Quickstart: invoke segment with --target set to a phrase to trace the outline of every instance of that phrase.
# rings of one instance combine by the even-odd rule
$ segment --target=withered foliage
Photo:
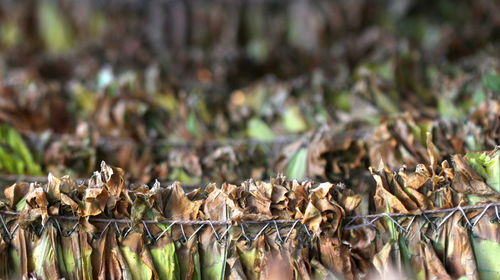
[[[6,201],[1,205],[4,210],[19,211],[21,215],[5,217],[7,228],[13,233],[10,239],[6,231],[2,236],[2,272],[4,278],[20,275],[45,279],[61,278],[82,279],[269,279],[320,279],[328,278],[363,279],[378,274],[397,273],[421,279],[432,279],[438,275],[444,279],[455,279],[463,276],[473,279],[496,279],[500,273],[496,264],[500,246],[498,222],[494,217],[494,208],[488,208],[480,220],[481,210],[468,212],[466,220],[458,210],[445,220],[443,214],[425,219],[421,211],[495,202],[499,201],[500,153],[497,149],[487,153],[470,153],[465,156],[455,155],[448,161],[439,161],[436,148],[429,139],[426,149],[427,163],[418,164],[414,170],[406,167],[393,171],[382,160],[378,167],[369,170],[377,186],[373,200],[363,201],[362,197],[341,184],[288,180],[283,176],[272,178],[269,182],[249,180],[237,185],[225,183],[219,187],[213,184],[186,194],[178,182],[165,187],[157,183],[150,187],[145,185],[131,189],[125,186],[124,171],[101,163],[101,172],[96,172],[87,182],[78,184],[68,176],[58,178],[49,174],[47,184],[17,183],[5,189]],[[413,220],[409,217],[381,218],[371,226],[347,228],[351,216],[362,212],[361,205],[367,203],[378,213],[397,213],[417,215]],[[231,226],[224,224],[204,225],[194,224],[172,225],[172,221],[231,221]],[[254,224],[273,220],[301,220],[296,226],[270,223]],[[76,217],[71,221],[55,218],[59,216]]]
[[[299,174],[313,179],[358,184],[359,178],[368,178],[368,166],[377,166],[381,158],[391,169],[406,164],[409,168],[425,162],[425,133],[431,131],[440,156],[492,149],[498,144],[498,95],[500,84],[495,29],[498,24],[499,4],[488,1],[462,1],[454,5],[409,0],[401,4],[396,1],[335,3],[325,0],[295,3],[269,1],[247,4],[236,1],[229,4],[197,2],[191,5],[178,0],[174,5],[158,3],[108,3],[102,6],[92,0],[76,3],[45,0],[38,3],[0,3],[0,122],[8,124],[21,134],[41,169],[27,168],[31,175],[52,173],[58,176],[69,174],[83,178],[90,176],[102,160],[126,170],[127,179],[141,183],[150,183],[155,179],[193,183],[217,181],[239,184],[245,178],[264,179],[292,169],[289,163],[298,150],[307,148],[307,171]],[[275,143],[284,138],[289,141],[309,133],[308,141],[289,149]],[[25,168],[0,167],[1,173],[20,174]],[[229,143],[236,138],[258,140],[235,144]],[[262,139],[275,144],[256,143]]]
[[[4,196],[0,202],[0,279],[466,279],[500,279],[500,219],[497,205],[500,201],[500,67],[498,37],[500,5],[491,1],[367,1],[243,1],[0,1],[0,179],[17,183],[1,185]],[[43,174],[49,174],[44,183],[35,183]]]

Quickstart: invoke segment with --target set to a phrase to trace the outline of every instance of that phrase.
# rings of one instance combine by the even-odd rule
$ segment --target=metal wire
[[[196,141],[169,139],[156,139],[144,142],[142,141],[134,141],[133,139],[121,138],[114,138],[100,137],[96,144],[100,146],[119,146],[133,144],[138,144],[146,146],[161,147],[165,146],[174,147],[194,147],[198,146],[207,147],[232,146],[248,146],[265,145],[269,144],[278,145],[288,144],[302,137],[298,135],[288,135],[286,136],[281,136],[270,139],[237,138],[221,139],[206,139],[202,141]],[[63,136],[59,135],[57,136],[61,137]]]
[[[112,223],[114,225],[117,233],[122,233],[118,224],[125,224],[129,226],[123,230],[123,237],[127,236],[135,226],[142,224],[150,240],[155,243],[175,226],[179,227],[182,235],[181,242],[188,242],[198,234],[204,227],[209,226],[218,242],[221,243],[227,236],[230,230],[235,224],[239,224],[242,237],[251,242],[257,239],[268,229],[275,231],[277,242],[286,243],[294,230],[301,231],[310,238],[315,237],[304,223],[302,228],[296,226],[303,221],[299,219],[281,219],[262,221],[252,221],[246,220],[237,222],[230,220],[165,220],[161,221],[147,220],[134,221],[129,219],[112,219],[89,217],[87,221],[95,223],[107,223],[101,233],[94,235],[100,239]],[[480,205],[462,206],[451,208],[426,210],[416,214],[392,213],[383,213],[360,216],[352,216],[346,217],[347,222],[342,229],[348,231],[364,227],[377,227],[376,222],[384,218],[388,219],[403,232],[407,233],[417,218],[423,218],[430,224],[432,229],[438,231],[455,213],[460,213],[469,228],[474,228],[490,209],[494,211],[493,215],[500,223],[500,202]],[[32,225],[34,231],[39,237],[51,222],[59,233],[67,237],[77,231],[80,217],[74,216],[49,216],[47,222],[38,229]],[[1,228],[11,240],[19,226],[17,222],[10,231],[7,223],[3,216],[20,216],[20,212],[0,210],[0,218]],[[59,221],[74,221],[75,223],[68,232],[64,233]],[[150,225],[169,225],[156,236],[150,230]],[[253,238],[248,231],[249,226],[260,228]],[[184,226],[196,226],[194,232],[187,236]],[[482,211],[472,219],[466,216],[468,211]],[[227,227],[222,234],[218,233],[216,227]],[[400,219],[409,220],[405,227]],[[437,225],[431,220],[440,219]],[[285,235],[281,233],[286,229]]]
[[[415,219],[418,217],[423,217],[431,226],[435,231],[439,230],[455,213],[459,212],[469,228],[474,228],[480,220],[486,213],[489,208],[495,208],[495,214],[498,221],[500,222],[500,217],[498,208],[500,207],[500,202],[486,204],[466,206],[459,206],[452,208],[448,208],[428,210],[423,211],[417,214],[395,213],[384,213],[361,216],[352,216],[344,228],[344,230],[352,230],[357,228],[369,226],[376,227],[376,222],[382,218],[386,217],[404,232],[408,232]],[[480,214],[475,217],[473,222],[468,218],[466,212],[469,211],[475,211],[478,210],[482,210]],[[411,218],[409,223],[405,228],[401,223],[396,220],[396,218]],[[437,216],[438,219],[441,214],[447,214],[437,225],[432,221],[433,217],[431,216]],[[356,220],[360,220],[364,223],[358,224],[354,224]]]

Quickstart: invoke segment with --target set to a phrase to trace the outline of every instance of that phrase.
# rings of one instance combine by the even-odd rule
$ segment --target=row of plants
[[[227,103],[215,107],[209,104],[210,94],[205,93],[184,95],[169,94],[164,104],[162,94],[149,95],[143,92],[141,83],[132,87],[122,84],[114,94],[109,93],[110,86],[93,91],[75,90],[63,106],[60,96],[39,88],[28,80],[3,88],[4,102],[0,104],[4,110],[0,116],[9,135],[21,134],[25,145],[5,142],[4,148],[12,151],[11,145],[25,146],[31,152],[8,160],[7,165],[0,167],[3,173],[36,175],[51,172],[57,175],[71,174],[83,178],[89,176],[102,160],[127,170],[127,179],[144,184],[156,178],[194,184],[215,181],[237,183],[243,178],[265,179],[282,172],[293,178],[336,179],[348,180],[348,171],[356,166],[365,173],[369,165],[377,164],[381,156],[393,169],[402,164],[415,164],[424,160],[422,149],[427,132],[432,132],[442,156],[458,153],[491,149],[498,143],[498,94],[500,90],[500,79],[493,69],[477,67],[467,70],[451,67],[456,74],[435,73],[431,87],[406,95],[396,93],[403,90],[393,78],[386,79],[383,71],[365,66],[358,69],[348,90],[340,91],[343,86],[332,85],[330,81],[312,76],[298,82],[272,80],[232,92]],[[66,123],[52,122],[55,117],[52,113],[61,114]],[[297,161],[306,168],[296,167],[290,160]],[[396,68],[388,73],[396,74]],[[428,102],[416,102],[420,99]]]
[[[443,221],[444,214],[425,218],[420,214],[424,211],[470,205],[497,203],[500,196],[500,151],[496,149],[489,152],[472,152],[465,155],[453,155],[450,160],[440,161],[434,144],[428,140],[426,150],[426,163],[418,164],[414,172],[403,167],[395,172],[382,162],[378,167],[368,169],[376,184],[374,200],[368,200],[343,184],[322,183],[317,185],[310,181],[287,180],[283,175],[267,181],[248,180],[240,184],[212,184],[185,194],[180,183],[163,186],[159,184],[130,187],[125,184],[123,170],[101,163],[101,169],[85,182],[77,184],[69,175],[59,178],[49,174],[47,183],[16,183],[5,189],[5,199],[1,204],[2,211],[17,211],[20,215],[2,215],[10,234],[2,230],[0,270],[4,279],[21,275],[38,279],[70,278],[75,279],[109,278],[114,279],[284,279],[362,279],[375,276],[404,275],[410,279],[432,279],[437,276],[446,279],[498,279],[500,275],[497,262],[500,251],[499,224],[493,206],[480,216],[483,209],[468,212],[466,220],[459,210]],[[376,212],[366,209],[375,209],[377,213],[400,213],[414,216],[378,219],[373,225],[344,229],[352,215]],[[283,220],[299,220],[301,226],[284,225],[269,226],[247,223]],[[215,226],[192,224],[176,225],[172,221],[213,221]],[[231,226],[217,222],[231,220]],[[151,224],[142,221],[156,221]]]

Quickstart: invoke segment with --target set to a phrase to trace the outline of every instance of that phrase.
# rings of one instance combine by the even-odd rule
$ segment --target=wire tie
[[[293,230],[299,221],[300,220],[296,220],[293,224],[287,235],[284,240],[285,244],[287,242]]]

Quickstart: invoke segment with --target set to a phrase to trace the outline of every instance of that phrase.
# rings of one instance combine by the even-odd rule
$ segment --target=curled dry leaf
[[[9,207],[14,208],[21,199],[25,197],[28,192],[30,187],[28,183],[15,183],[9,187],[5,188],[4,193],[5,197],[7,198],[9,202]]]

